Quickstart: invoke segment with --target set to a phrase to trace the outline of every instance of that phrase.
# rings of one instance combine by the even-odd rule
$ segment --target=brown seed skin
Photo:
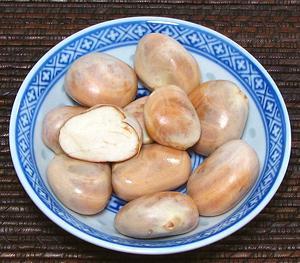
[[[160,144],[182,150],[184,150],[194,145],[199,140],[201,132],[200,123],[196,111],[185,93],[178,87],[171,85],[169,86],[163,87],[156,90],[150,95],[145,104],[144,111],[144,115],[146,128],[151,138]]]
[[[130,103],[135,98],[137,90],[137,78],[134,70],[121,60],[107,54],[95,52],[81,57],[72,64],[66,75],[64,84],[66,92],[76,101],[82,105],[90,107],[100,104],[112,104],[121,107],[123,107]]]
[[[232,208],[244,197],[254,184],[259,174],[259,161],[256,152],[245,142],[241,140],[234,140],[224,144],[213,153],[194,171],[188,181],[187,188],[188,195],[194,200],[198,208],[200,215],[205,216],[216,216],[224,213],[228,211]]]
[[[121,198],[128,201],[132,200],[147,194],[151,194],[157,192],[175,189],[187,181],[191,171],[191,161],[187,152],[178,150],[157,144],[144,145],[138,155],[124,162],[114,164],[112,167],[112,182],[115,193]]]
[[[74,159],[71,158],[65,155],[56,155],[49,165],[47,171],[47,179],[50,186],[57,198],[68,208],[78,213],[86,215],[90,215],[98,213],[104,209],[111,195],[112,190],[111,183],[111,169],[109,165],[104,163],[96,163],[86,162]]]
[[[47,113],[43,121],[42,133],[42,137],[43,141],[51,150],[57,154],[62,153],[63,151],[60,146],[59,143],[59,134],[60,130],[63,125],[68,119],[81,113],[86,110],[86,108],[77,106],[64,106],[53,109]]]
[[[148,238],[146,239],[161,237],[171,236],[185,233],[194,229],[198,224],[198,213],[197,208],[192,199],[188,196],[184,194],[176,192],[160,192],[153,194],[144,196],[127,203],[118,213],[115,218],[115,228],[124,235],[136,238]]]
[[[225,80],[218,80],[214,81],[210,81],[203,83],[189,94],[189,98],[196,110],[201,124],[201,138],[193,148],[196,152],[206,156],[210,154],[223,144],[231,140],[241,138],[248,116],[248,100],[245,94],[232,82]]]
[[[139,41],[135,55],[135,65],[134,65],[136,73],[146,86],[152,90],[154,90],[163,86],[172,85],[176,85],[183,89],[188,94],[189,92],[200,84],[201,80],[200,70],[197,62],[194,58],[179,42],[168,36],[157,33],[153,33],[145,36]]]

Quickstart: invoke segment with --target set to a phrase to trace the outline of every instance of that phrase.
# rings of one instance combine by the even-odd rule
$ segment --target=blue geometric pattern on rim
[[[154,22],[137,21],[121,22],[90,31],[70,41],[57,51],[43,64],[32,78],[21,100],[20,108],[17,115],[16,136],[16,142],[19,161],[23,171],[30,185],[42,202],[59,217],[74,227],[94,237],[107,241],[128,246],[145,247],[166,247],[182,245],[198,241],[219,233],[230,227],[250,213],[263,199],[270,189],[275,181],[282,163],[286,141],[283,112],[275,92],[269,82],[254,63],[229,43],[222,39],[197,27],[177,24],[166,24]],[[241,81],[258,106],[264,122],[267,136],[267,155],[262,174],[258,182],[246,201],[231,215],[215,226],[196,234],[174,240],[163,241],[129,240],[104,234],[84,224],[65,211],[63,207],[55,200],[46,188],[41,177],[37,171],[32,147],[33,129],[35,124],[37,107],[44,99],[46,90],[51,88],[55,80],[64,73],[70,64],[79,57],[92,51],[103,51],[118,47],[136,44],[142,36],[152,32],[157,32],[169,35],[177,40],[188,49],[203,56],[207,57],[225,68]],[[139,96],[145,95],[148,91],[140,87]]]

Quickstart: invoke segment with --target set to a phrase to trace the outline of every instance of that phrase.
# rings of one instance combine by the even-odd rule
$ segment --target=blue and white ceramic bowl
[[[156,17],[138,17],[115,20],[99,24],[80,31],[61,42],[44,55],[33,68],[24,81],[18,93],[12,110],[10,126],[10,143],[12,159],[19,178],[23,186],[33,201],[51,220],[70,233],[91,243],[110,249],[132,253],[149,254],[164,254],[185,251],[201,247],[222,239],[244,226],[263,209],[275,193],[283,179],[289,161],[291,138],[289,118],[284,102],[276,85],[264,68],[246,51],[234,42],[222,35],[202,26],[180,20]],[[198,229],[183,235],[167,238],[151,240],[141,240],[125,237],[115,231],[113,224],[115,214],[124,203],[116,197],[112,197],[105,211],[95,216],[81,216],[67,209],[58,201],[51,191],[45,178],[46,166],[54,155],[41,141],[41,124],[44,116],[51,109],[60,105],[73,104],[72,100],[65,94],[63,86],[64,75],[73,61],[89,52],[98,51],[113,55],[132,65],[136,46],[141,37],[152,32],[159,32],[173,37],[189,50],[199,62],[204,80],[221,79],[231,80],[238,84],[247,95],[250,101],[249,117],[243,137],[258,153],[261,166],[260,175],[255,185],[244,199],[233,209],[227,213],[216,217],[200,217]],[[204,158],[191,152],[194,169]],[[140,85],[137,96],[143,96],[150,93]],[[186,191],[183,186],[180,191]]]

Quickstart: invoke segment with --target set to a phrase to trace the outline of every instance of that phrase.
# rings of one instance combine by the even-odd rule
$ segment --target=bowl
[[[25,190],[33,201],[48,218],[70,233],[86,241],[105,248],[131,253],[146,254],[166,254],[180,252],[202,247],[217,241],[240,229],[258,214],[267,204],[275,193],[284,177],[290,155],[291,135],[289,119],[285,104],[279,91],[271,77],[253,56],[230,39],[206,27],[176,19],[156,17],[135,17],[110,21],[92,26],[72,35],[55,46],[40,59],[24,80],[15,100],[11,115],[9,136],[12,159],[18,176]],[[261,167],[259,177],[247,196],[234,208],[225,214],[214,217],[199,217],[199,227],[187,234],[171,237],[151,240],[135,239],[123,236],[114,230],[113,223],[115,214],[125,202],[113,195],[106,209],[95,216],[85,216],[77,214],[63,206],[52,193],[45,176],[47,165],[54,155],[43,143],[41,137],[41,124],[45,115],[50,109],[62,105],[71,105],[75,103],[65,94],[63,84],[64,76],[72,62],[81,56],[94,51],[104,52],[116,56],[132,66],[136,44],[143,35],[153,32],[157,32],[169,35],[181,43],[197,60],[202,71],[203,80],[226,79],[236,82],[249,98],[249,116],[243,137],[257,152]],[[190,151],[194,170],[203,161],[203,157]],[[137,98],[146,95],[150,92],[139,83]],[[185,185],[176,190],[185,192]]]

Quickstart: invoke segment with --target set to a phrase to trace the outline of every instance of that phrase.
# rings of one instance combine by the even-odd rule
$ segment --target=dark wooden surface
[[[108,262],[164,262],[226,262],[230,260],[237,262],[300,262],[300,98],[300,58],[299,54],[300,24],[300,1],[232,1],[224,0],[206,1],[160,0],[156,1],[144,0],[129,1],[120,0],[116,1],[100,1],[96,3],[86,3],[58,1],[50,3],[10,2],[0,1],[0,171],[0,262],[58,261],[69,262],[83,261]],[[290,115],[292,130],[292,153],[287,173],[283,182],[275,196],[265,209],[249,224],[234,234],[212,245],[189,252],[176,255],[151,257],[147,256],[129,255],[100,248],[82,241],[62,230],[43,215],[27,196],[19,182],[10,158],[8,129],[10,113],[14,99],[23,80],[32,67],[46,51],[69,35],[88,26],[104,21],[122,17],[145,15],[165,16],[183,19],[207,26],[231,38],[245,48],[259,60],[275,80],[285,100]]]

